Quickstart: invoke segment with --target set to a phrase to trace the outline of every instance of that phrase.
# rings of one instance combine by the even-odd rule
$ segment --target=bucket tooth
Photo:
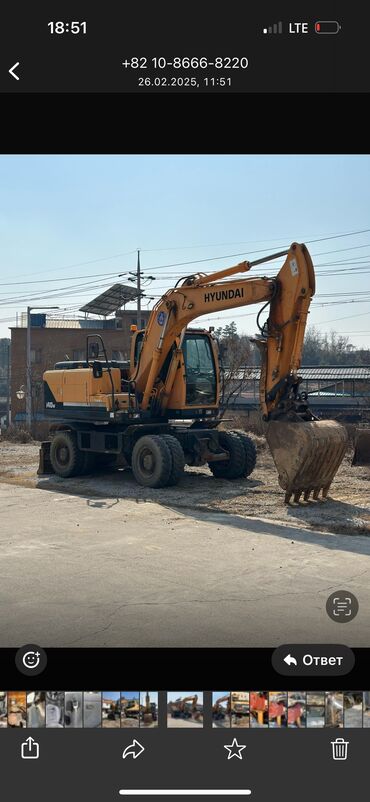
[[[348,438],[346,428],[335,421],[307,421],[298,420],[294,422],[287,420],[282,419],[269,422],[266,433],[266,438],[278,472],[279,485],[285,490],[285,503],[289,503],[293,494],[295,503],[299,501],[300,495],[304,493],[304,500],[307,501],[312,491],[314,500],[318,499],[321,489],[325,498],[334,477],[344,457],[348,444]]]

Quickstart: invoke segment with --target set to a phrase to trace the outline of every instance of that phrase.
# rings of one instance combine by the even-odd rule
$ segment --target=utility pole
[[[137,289],[138,293],[137,300],[137,326],[138,330],[141,330],[141,280],[140,257],[140,249],[138,249],[137,254]]]
[[[143,271],[141,273],[140,254],[140,249],[137,249],[137,267],[136,271],[127,271],[127,273],[123,273],[119,274],[119,277],[123,277],[128,276],[128,280],[134,284],[136,284],[137,300],[137,313],[136,317],[137,321],[137,327],[140,331],[142,327],[141,314],[141,297],[147,297],[149,301],[155,299],[149,297],[142,293],[141,286],[141,278],[144,277],[144,282],[145,286],[147,283],[155,280],[155,276],[145,276]]]
[[[11,342],[9,339],[7,354],[7,409],[6,424],[8,429],[10,425],[10,383],[11,379],[10,374],[10,352]]]
[[[26,352],[26,423],[28,428],[31,429],[32,417],[32,403],[31,390],[32,386],[31,377],[31,308],[33,307],[27,306],[27,329]]]

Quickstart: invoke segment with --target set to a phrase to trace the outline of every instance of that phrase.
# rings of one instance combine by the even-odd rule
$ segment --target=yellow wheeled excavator
[[[334,421],[318,421],[310,410],[305,394],[300,392],[299,370],[308,310],[315,291],[314,268],[305,244],[293,243],[289,249],[252,262],[247,261],[208,275],[197,274],[184,277],[158,301],[151,313],[146,328],[132,332],[130,362],[120,363],[108,360],[103,341],[95,335],[87,337],[86,358],[82,363],[58,363],[44,374],[45,416],[51,419],[50,440],[42,444],[39,472],[53,471],[64,478],[90,471],[93,462],[103,465],[115,461],[124,466],[130,466],[137,481],[143,486],[158,487],[177,484],[186,465],[208,465],[216,478],[237,479],[250,474],[255,466],[256,454],[254,443],[244,431],[226,432],[218,429],[221,391],[221,375],[217,341],[212,331],[187,328],[199,316],[259,303],[264,304],[257,317],[260,334],[255,340],[261,352],[260,406],[266,426],[266,436],[288,503],[292,496],[297,503],[302,493],[307,502],[311,493],[316,500],[321,489],[324,499],[346,450],[347,436],[345,428]],[[251,268],[278,258],[285,259],[276,277],[234,276],[250,272]],[[260,326],[261,311],[269,306],[267,322]]]

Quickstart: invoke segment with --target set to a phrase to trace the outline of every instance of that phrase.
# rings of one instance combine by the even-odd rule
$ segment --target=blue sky
[[[212,704],[215,704],[217,700],[222,698],[227,695],[230,695],[231,692],[229,691],[216,691],[212,692]],[[227,702],[222,703],[225,705],[226,703]]]
[[[179,276],[200,270],[208,272],[256,256],[253,251],[275,252],[295,240],[304,241],[370,228],[370,157],[360,156],[117,156],[0,156],[0,266],[2,285],[0,292],[0,336],[6,336],[14,318],[29,305],[59,305],[65,317],[77,314],[79,307],[118,280],[118,274],[136,268],[136,249],[140,247],[143,272],[156,278],[145,288],[148,296],[160,296]],[[346,333],[355,345],[370,346],[370,234],[366,233],[309,244],[317,274],[317,293],[308,322],[323,329]],[[199,319],[198,323],[223,325],[235,318],[239,331],[254,334],[256,307]],[[175,262],[209,259],[206,263],[177,266]],[[265,273],[263,267],[256,269],[256,276]],[[361,293],[368,292],[367,299],[361,300]],[[343,295],[324,297],[335,292]]]
[[[154,691],[149,691],[150,701],[152,703],[158,705],[158,692]],[[142,705],[146,703],[146,691],[141,691],[140,694],[140,702]]]
[[[197,704],[203,704],[203,692],[197,691],[171,691],[167,693],[167,702],[172,702],[177,700],[181,698],[182,700],[187,697],[196,695],[198,696],[198,700]]]

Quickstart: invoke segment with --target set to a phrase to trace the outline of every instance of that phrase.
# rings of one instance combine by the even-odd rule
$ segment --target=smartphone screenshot
[[[0,761],[4,799],[107,802],[127,798],[250,798],[256,802],[365,799],[370,721],[370,471],[370,157],[365,153],[293,153],[239,154],[29,153],[0,154],[0,523]],[[109,6],[99,29],[86,13],[87,29],[65,35],[48,30],[49,11],[40,28],[41,7],[21,17],[13,59],[19,58],[19,86],[24,93],[68,88],[69,70],[86,46],[84,81],[95,76],[89,61],[93,36],[107,37]],[[352,27],[366,35],[349,8],[341,17],[326,5],[305,18],[311,27],[293,40],[309,52],[322,47],[316,66],[350,40]],[[261,8],[259,49],[291,48],[284,13],[264,14]],[[137,41],[110,16],[113,65],[127,54],[149,54],[145,33],[133,27]],[[133,75],[118,64],[109,91],[136,91]],[[254,37],[233,18],[236,42],[245,43],[248,57]],[[40,47],[28,56],[23,24],[40,35]],[[337,20],[339,31],[315,32],[315,20]],[[193,9],[193,41],[202,30],[201,12]],[[176,36],[165,40],[172,53],[183,29],[177,16]],[[17,79],[5,76],[6,91],[18,91]],[[215,35],[209,59],[219,52]],[[50,56],[43,72],[44,46]]]
[[[5,94],[64,93],[144,94],[325,93],[368,93],[370,88],[368,38],[370,16],[368,6],[355,0],[351,5],[329,0],[295,3],[289,0],[279,5],[268,0],[255,4],[234,0],[228,5],[208,0],[172,3],[166,0],[156,3],[119,3],[109,0],[104,5],[88,3],[67,3],[7,4],[2,11],[0,66],[0,91]]]

